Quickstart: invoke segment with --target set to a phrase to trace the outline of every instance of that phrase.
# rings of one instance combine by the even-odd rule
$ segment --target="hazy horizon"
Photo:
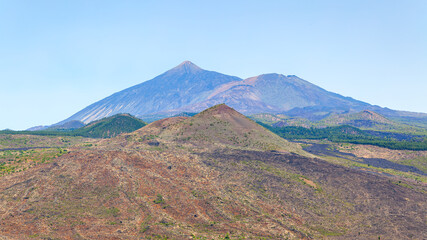
[[[278,1],[264,2],[250,1],[216,2],[170,1],[143,2],[83,1],[62,2],[50,1],[0,1],[0,77],[1,81],[0,96],[3,113],[0,122],[0,129],[11,129],[20,130],[39,125],[49,125],[61,121],[87,106],[116,92],[153,78],[186,60],[191,61],[202,68],[242,78],[268,73],[295,75],[330,91],[375,105],[392,109],[427,113],[427,80],[427,33],[424,26],[427,21],[427,1],[317,1]]]

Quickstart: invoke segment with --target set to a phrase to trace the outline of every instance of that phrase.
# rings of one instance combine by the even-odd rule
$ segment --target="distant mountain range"
[[[376,106],[325,90],[293,75],[265,74],[245,79],[202,69],[191,62],[185,61],[176,67],[158,76],[153,79],[123,90],[92,104],[57,124],[61,125],[70,121],[80,121],[86,124],[99,119],[121,113],[128,113],[144,120],[157,119],[176,115],[185,112],[197,112],[220,103],[224,103],[242,113],[246,115],[261,113],[281,113],[293,117],[301,117],[311,120],[319,120],[335,114],[349,114],[367,110],[374,111],[388,117],[398,118],[403,120],[411,118],[416,123],[422,118],[421,125],[427,120],[427,114],[397,111]]]

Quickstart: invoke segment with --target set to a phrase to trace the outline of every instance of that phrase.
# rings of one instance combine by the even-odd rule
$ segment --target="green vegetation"
[[[408,166],[413,166],[421,170],[422,171],[427,173],[427,157],[425,156],[423,157],[419,157],[412,159],[408,159],[401,161],[401,164],[410,165]]]
[[[67,150],[59,148],[42,148],[40,149],[18,150],[12,150],[0,151],[0,176],[16,172],[20,172],[39,164],[51,162],[50,161],[54,158],[58,157],[66,153]]]
[[[0,134],[0,149],[19,148],[32,148],[37,147],[35,148],[46,147],[50,148],[57,147],[64,148],[72,146],[88,140],[81,137],[61,136],[42,136],[32,135],[10,134]]]
[[[153,201],[155,204],[163,204],[164,202],[164,200],[161,194],[157,194],[157,198]]]
[[[346,125],[333,127],[321,128],[308,128],[292,126],[280,127],[273,127],[262,123],[258,123],[280,136],[286,139],[294,140],[301,139],[326,139],[332,142],[350,143],[359,144],[368,144],[391,149],[404,150],[427,150],[427,137],[416,136],[411,140],[400,140],[386,135],[386,133],[382,134],[374,135],[370,132],[358,129],[358,128]]]
[[[119,215],[120,211],[118,208],[114,207],[110,208],[109,207],[106,211],[106,214],[110,216],[117,217]]]
[[[30,135],[53,136],[79,136],[93,138],[110,138],[116,136],[120,134],[134,131],[146,125],[144,121],[127,114],[118,114],[113,116],[96,121],[93,122],[81,128],[76,129],[68,131],[52,130],[30,131],[18,131],[6,130],[0,131],[0,134],[25,134]]]
[[[339,114],[335,113],[321,119],[309,119],[302,117],[291,117],[280,114],[257,114],[249,116],[254,120],[275,127],[294,126],[309,128],[311,127],[316,128],[336,127],[339,126],[347,125],[364,130],[379,131],[384,132],[406,134],[427,135],[427,118],[409,117],[385,117],[373,111],[366,110],[355,113],[345,113]]]
[[[152,217],[151,215],[148,215],[141,224],[140,227],[140,228],[139,232],[141,233],[145,233],[150,228],[149,223],[151,221]]]
[[[350,160],[343,157],[337,156],[322,156],[322,160],[323,159],[331,163],[348,167],[369,170],[373,172],[384,173],[409,179],[414,180],[417,182],[420,182],[427,183],[427,177],[411,172],[405,172],[389,168],[386,168],[376,167],[365,163],[359,162],[356,159]]]
[[[345,233],[332,231],[326,229],[320,228],[320,227],[316,229],[315,227],[315,231],[316,230],[324,236],[340,236],[344,234]]]
[[[390,117],[391,120],[398,122],[403,123],[414,126],[422,128],[427,129],[427,118],[425,117]]]
[[[96,138],[108,138],[113,137],[121,133],[134,131],[146,125],[146,123],[139,119],[129,115],[125,114],[121,114],[119,115],[115,115],[111,117],[103,119],[93,122],[86,126],[73,131],[73,132],[79,136],[89,137]]]

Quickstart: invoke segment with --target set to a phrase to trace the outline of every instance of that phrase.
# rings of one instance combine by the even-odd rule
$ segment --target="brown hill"
[[[190,144],[194,146],[211,148],[216,147],[224,148],[225,147],[252,150],[272,150],[297,153],[297,154],[310,156],[309,154],[302,150],[299,145],[289,142],[273,133],[231,108],[224,104],[219,104],[204,111],[190,118],[173,118],[159,121],[153,123],[148,127],[136,132],[136,134],[153,134],[153,129],[159,129],[156,135],[162,140],[182,144]]]
[[[286,141],[276,141],[276,137],[261,127],[225,105],[219,105],[190,118],[180,117],[161,120],[148,125],[132,133],[94,142],[91,147],[85,146],[70,148],[68,153],[45,164],[40,164],[25,171],[11,174],[0,178],[0,238],[11,239],[261,239],[379,239],[425,239],[427,199],[424,186],[418,183],[401,180],[396,185],[396,179],[331,164],[322,160],[298,155],[294,153],[263,151],[263,149],[278,149],[290,152],[299,150]]]

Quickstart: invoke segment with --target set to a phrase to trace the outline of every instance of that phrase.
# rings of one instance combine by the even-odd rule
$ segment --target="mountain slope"
[[[293,153],[263,151],[263,145],[250,145],[254,143],[270,141],[288,148],[287,142],[276,140],[267,131],[225,105],[219,105],[192,117],[175,117],[154,122],[134,132],[94,142],[92,146],[76,146],[57,158],[53,158],[47,163],[35,165],[23,172],[15,172],[0,178],[0,238],[23,239],[236,239],[379,239],[425,239],[426,194],[425,185],[401,179],[336,165],[317,158],[304,157]],[[221,128],[230,133],[223,136],[212,135]],[[248,132],[252,132],[245,141],[234,141]]]
[[[152,79],[114,94],[91,105],[80,111],[64,121],[77,120],[87,123],[92,121],[119,113],[128,113],[136,116],[174,109],[195,103],[206,99],[217,86],[228,82],[240,80],[239,78],[222,74],[216,72],[203,70],[189,61],[185,61],[176,67]]]
[[[241,81],[237,81],[224,84],[218,88],[210,95],[206,101],[176,110],[179,111],[196,111],[215,104],[224,103],[243,113],[248,114],[268,112],[284,112],[296,108],[300,108],[316,106],[329,107],[341,111],[349,111],[362,110],[370,106],[369,104],[336,94],[325,90],[317,86],[295,76],[286,76],[278,74],[266,74],[246,79]]]

